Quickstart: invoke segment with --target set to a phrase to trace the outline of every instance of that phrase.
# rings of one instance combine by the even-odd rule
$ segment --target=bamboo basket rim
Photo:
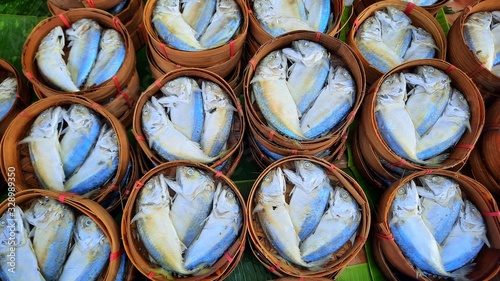
[[[49,197],[56,200],[61,203],[69,205],[74,209],[80,213],[88,216],[97,224],[107,237],[111,247],[110,258],[106,267],[101,274],[106,281],[110,281],[114,280],[119,268],[120,264],[121,245],[120,238],[118,234],[118,226],[114,220],[105,209],[95,202],[78,195],[61,192],[37,189],[30,189],[17,192],[15,198],[16,206],[30,203],[37,198],[42,197]],[[0,203],[0,213],[4,213],[8,208],[10,204],[6,199],[4,202]]]
[[[47,18],[39,22],[32,30],[23,46],[21,57],[21,64],[23,73],[30,83],[40,89],[46,96],[59,95],[71,95],[78,94],[99,102],[110,99],[118,92],[125,87],[132,75],[136,63],[135,50],[128,32],[126,28],[118,17],[114,16],[103,10],[92,8],[76,8]],[[125,58],[120,68],[114,76],[116,79],[111,78],[97,85],[75,92],[68,92],[56,89],[49,84],[41,75],[35,62],[35,57],[41,40],[55,27],[60,26],[64,30],[70,27],[72,22],[84,18],[89,18],[95,20],[103,27],[117,30],[122,36],[125,46],[126,53]]]
[[[153,151],[146,142],[147,140],[143,132],[141,120],[142,120],[141,114],[143,106],[150,97],[155,95],[160,92],[160,88],[169,81],[184,76],[200,78],[202,79],[211,81],[219,85],[228,94],[237,110],[237,114],[233,114],[232,133],[239,133],[236,142],[221,155],[219,157],[210,167],[217,167],[230,157],[238,148],[241,145],[245,130],[246,125],[243,111],[239,100],[235,95],[232,89],[226,81],[215,73],[199,68],[182,68],[168,72],[156,80],[142,93],[138,100],[134,110],[134,117],[133,121],[132,132],[146,156],[156,164],[159,164],[165,162],[155,153]],[[239,121],[239,128],[235,128],[237,127]]]
[[[223,45],[215,48],[197,51],[182,51],[170,46],[159,37],[153,25],[151,20],[154,8],[158,0],[148,0],[144,6],[143,19],[143,24],[146,31],[149,43],[147,43],[160,52],[164,50],[168,58],[175,63],[182,63],[190,67],[206,67],[221,62],[226,61],[234,56],[232,55],[242,49],[247,35],[249,23],[247,9],[246,5],[244,0],[234,0],[239,6],[242,18],[241,21],[240,28],[230,41]]]
[[[125,129],[118,119],[101,106],[89,99],[81,96],[73,95],[55,96],[42,99],[32,104],[22,111],[13,121],[9,126],[2,141],[2,173],[7,179],[8,167],[12,167],[16,168],[16,190],[20,191],[32,188],[32,185],[26,181],[24,177],[27,171],[23,171],[23,165],[20,159],[21,155],[20,149],[17,142],[24,137],[27,131],[41,112],[51,107],[69,105],[76,103],[81,104],[91,109],[95,112],[112,127],[116,135],[119,150],[118,155],[119,163],[113,178],[104,184],[107,187],[95,188],[99,191],[97,196],[92,196],[93,200],[100,202],[106,198],[111,192],[111,190],[124,178],[130,159],[130,154],[127,136]]]
[[[142,4],[142,0],[129,0],[129,2],[126,7],[118,13],[113,16],[115,16],[119,18],[126,26],[132,18],[136,17],[134,12],[135,12],[138,7]],[[47,6],[49,10],[49,11],[52,15],[56,15],[63,12],[70,10],[75,8],[63,7],[58,6],[52,1],[48,0],[47,2]],[[96,8],[101,10],[105,10],[107,9],[102,9],[98,7],[85,7],[83,4],[81,8]]]
[[[445,6],[448,1],[449,0],[438,0],[437,2],[431,5],[423,6],[418,6],[424,9],[431,14],[434,15],[442,8]],[[355,0],[355,2],[360,2],[364,5],[363,9],[373,4],[378,2],[382,2],[382,1],[370,0]],[[383,1],[387,1],[388,0],[383,0]],[[405,0],[400,0],[403,1]]]
[[[500,185],[496,179],[490,174],[488,168],[484,165],[484,161],[481,153],[477,149],[473,149],[468,160],[470,167],[472,175],[476,180],[482,184],[494,195],[500,199]]]
[[[245,68],[243,76],[243,90],[246,113],[248,121],[258,128],[267,138],[279,145],[292,149],[313,149],[318,147],[327,146],[325,143],[333,144],[340,137],[344,135],[349,126],[353,121],[356,114],[360,107],[365,95],[365,91],[366,79],[363,65],[359,64],[359,59],[350,47],[345,43],[338,39],[318,32],[302,31],[295,31],[277,37],[263,44],[250,60]],[[356,93],[355,100],[348,114],[337,123],[335,127],[331,129],[327,135],[312,140],[296,141],[285,136],[276,130],[270,128],[264,118],[259,116],[260,111],[257,105],[253,106],[250,82],[260,61],[272,51],[280,49],[291,44],[291,42],[301,39],[312,41],[320,44],[327,49],[330,54],[338,58],[345,64],[344,66],[350,73],[353,77],[356,87]],[[342,56],[338,54],[342,51]]]
[[[4,72],[7,73],[6,77],[14,77],[17,83],[16,98],[11,108],[5,114],[1,119],[0,117],[0,122],[6,121],[12,113],[15,113],[17,107],[26,107],[29,103],[28,99],[29,99],[28,93],[25,89],[24,81],[19,73],[13,65],[8,61],[4,59],[0,58],[0,75]]]
[[[285,157],[275,162],[264,169],[255,181],[250,191],[247,202],[247,216],[249,221],[248,228],[250,239],[253,247],[262,254],[265,262],[271,264],[275,270],[270,270],[275,274],[279,276],[278,271],[281,274],[298,277],[323,277],[334,273],[340,270],[344,267],[354,258],[364,245],[370,228],[371,220],[371,213],[366,195],[357,182],[347,174],[326,160],[312,156],[298,155]],[[303,270],[277,257],[269,251],[262,241],[267,239],[264,235],[260,241],[257,229],[259,224],[253,214],[254,203],[256,196],[256,192],[265,176],[274,168],[292,164],[298,160],[307,160],[323,168],[328,175],[337,179],[342,186],[351,194],[358,204],[361,211],[362,218],[356,234],[357,239],[344,253],[335,260],[329,262],[318,271]],[[286,189],[289,190],[289,184]]]
[[[134,232],[131,228],[132,223],[130,223],[136,202],[137,197],[141,187],[154,176],[168,172],[175,173],[175,169],[179,166],[187,166],[199,169],[213,176],[215,182],[221,182],[226,186],[230,188],[238,199],[242,217],[242,225],[238,236],[232,246],[229,247],[226,252],[231,259],[228,258],[223,255],[215,262],[210,271],[199,276],[193,276],[182,278],[176,278],[176,280],[217,280],[222,276],[229,274],[228,270],[232,271],[241,258],[244,250],[248,225],[248,220],[246,216],[246,203],[234,182],[228,177],[218,172],[214,169],[204,164],[190,161],[178,160],[175,161],[163,163],[145,173],[136,183],[130,195],[123,213],[121,224],[122,239],[124,244],[124,248],[131,261],[138,270],[144,275],[151,279],[158,280],[168,280],[156,274],[150,275],[155,271],[147,261],[150,258],[144,256],[140,257],[142,255],[140,250],[136,248],[139,238],[137,237],[132,237]]]
[[[98,8],[104,10],[110,9],[121,3],[121,0],[93,0],[73,1],[69,1],[65,0],[67,1],[62,1],[62,3],[69,4],[74,4],[79,6],[77,7],[85,8],[83,7],[90,8]],[[57,4],[61,4],[61,2],[54,0],[49,0],[47,1],[57,6]],[[82,6],[79,5],[81,4]]]
[[[412,170],[420,170],[432,168],[455,169],[460,169],[465,163],[473,147],[477,141],[484,125],[485,115],[485,109],[483,100],[479,91],[470,78],[462,71],[446,61],[438,59],[422,59],[408,62],[392,69],[379,78],[372,86],[366,95],[361,112],[361,119],[366,122],[360,122],[360,127],[370,143],[377,155],[393,165]],[[410,70],[419,65],[429,65],[445,72],[451,78],[451,86],[461,92],[467,100],[470,108],[470,121],[472,132],[466,131],[455,146],[453,147],[449,157],[441,163],[436,165],[421,165],[406,160],[393,152],[384,141],[376,123],[374,108],[376,100],[376,94],[380,85],[389,75]]]
[[[390,211],[390,207],[397,191],[402,185],[421,176],[428,175],[435,175],[444,176],[452,179],[459,183],[462,194],[465,193],[467,197],[476,207],[483,214],[483,218],[487,227],[487,236],[490,243],[490,249],[498,251],[500,248],[500,217],[486,216],[486,212],[499,213],[498,205],[486,188],[482,184],[471,178],[456,172],[440,169],[432,169],[434,170],[420,171],[416,172],[395,182],[389,186],[383,194],[379,202],[377,217],[377,223],[373,225],[377,237],[381,244],[382,251],[389,263],[402,273],[408,276],[417,276],[417,272],[413,268],[404,256],[394,240],[384,238],[387,237],[392,237],[388,220],[388,214]],[[498,255],[494,266],[492,267],[493,271],[487,274],[490,278],[500,271],[500,267],[496,266],[500,260],[500,256]],[[479,258],[486,248],[484,246],[482,251],[475,259]],[[422,276],[424,281],[429,279]],[[486,277],[482,275],[480,280]],[[475,268],[472,273],[476,272]]]

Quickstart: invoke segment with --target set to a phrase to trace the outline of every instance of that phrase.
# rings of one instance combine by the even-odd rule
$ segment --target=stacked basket
[[[17,90],[15,94],[15,99],[14,103],[8,112],[4,116],[0,118],[0,138],[2,137],[7,128],[11,122],[19,113],[23,109],[30,104],[31,100],[24,81],[15,68],[8,62],[0,58],[0,81],[4,81],[4,79],[11,77],[15,79],[17,84]]]
[[[376,3],[382,1],[372,0],[356,0],[353,2],[353,6],[354,10],[358,15],[365,9],[369,6]],[[441,9],[445,6],[448,1],[449,0],[439,0],[434,3],[435,4],[424,6],[419,6],[424,9],[431,14],[434,15]],[[410,6],[414,4],[410,1],[408,1],[400,0],[406,2],[410,2]]]
[[[249,142],[252,148],[252,154],[259,165],[264,168],[271,164],[274,160],[264,153],[263,148],[282,157],[292,155],[313,155],[321,154],[324,159],[331,160],[340,158],[344,151],[349,127],[364,97],[365,81],[364,71],[359,59],[349,46],[341,41],[325,34],[306,31],[296,31],[278,37],[260,47],[258,51],[250,61],[245,71],[244,82],[245,113],[248,121],[249,131]],[[355,85],[355,100],[349,114],[325,135],[315,139],[300,141],[294,140],[276,131],[267,122],[253,97],[250,82],[254,76],[257,65],[270,53],[288,46],[294,41],[303,39],[315,42],[326,48],[331,55],[330,59],[337,59],[336,63],[345,67],[352,75]]]
[[[103,106],[114,115],[127,127],[131,124],[134,105],[140,93],[140,82],[138,74],[135,67],[136,60],[134,46],[126,28],[119,19],[104,11],[98,9],[86,8],[81,8],[64,12],[41,21],[32,31],[24,45],[22,56],[22,68],[25,75],[33,86],[36,94],[40,99],[57,95],[66,95],[75,94],[83,96],[90,99]],[[80,19],[86,18],[94,20],[103,27],[117,30],[122,37],[125,45],[125,58],[120,68],[114,76],[101,84],[92,86],[73,93],[65,92],[50,85],[41,75],[40,71],[35,63],[36,54],[41,41],[53,28],[60,27],[64,30],[70,28],[72,23]]]

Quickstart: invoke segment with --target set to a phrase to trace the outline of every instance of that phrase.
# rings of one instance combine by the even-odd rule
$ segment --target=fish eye
[[[342,190],[340,194],[341,197],[345,199],[346,198],[348,198],[349,194],[346,190]]]
[[[0,222],[0,226],[2,226],[2,227],[7,225],[5,220],[1,220]]]
[[[311,163],[307,162],[305,162],[304,165],[304,167],[308,168],[311,167]]]
[[[192,168],[188,168],[187,171],[188,176],[189,175],[193,175],[194,173],[194,169]]]
[[[92,220],[91,219],[87,219],[85,222],[85,226],[90,226],[92,224]]]
[[[399,193],[397,194],[404,195],[406,193],[404,188],[402,187],[400,188],[399,188],[397,192]]]
[[[234,194],[235,193],[229,192],[226,194],[226,198],[231,199],[233,199],[235,197]]]

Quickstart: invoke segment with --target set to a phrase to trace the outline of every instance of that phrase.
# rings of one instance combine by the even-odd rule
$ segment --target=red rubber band
[[[247,12],[249,14],[253,14],[253,11],[250,9],[248,9]]]
[[[177,64],[176,65],[175,67],[178,69],[182,68],[182,66]]]
[[[166,58],[167,59],[168,59],[168,55],[166,51],[165,45],[162,43],[161,42],[160,46],[163,53]]]
[[[241,158],[239,155],[234,161],[234,164],[238,164],[240,162]]]
[[[123,97],[129,108],[132,108],[133,106],[131,101],[126,91],[123,91],[120,95]]]
[[[413,9],[414,9],[415,5],[414,3],[408,3],[407,7],[404,12],[408,17]]]
[[[395,167],[399,167],[405,164],[406,162],[406,160],[402,159],[400,161],[395,163],[391,163],[389,166],[392,168]]]
[[[101,106],[99,106],[101,105],[95,102],[93,102],[91,106],[93,109],[97,111]]]
[[[113,17],[112,21],[114,26],[117,31],[120,30],[120,25],[119,25],[121,22],[118,17]]]
[[[238,101],[236,107],[236,108],[238,111],[242,111],[242,107],[240,103]]]
[[[273,139],[273,138],[276,132],[273,130],[272,130],[269,135],[269,141],[271,141],[272,143]]]
[[[136,181],[133,187],[135,189],[139,189],[143,187],[144,185],[145,184],[139,181]]]
[[[474,146],[475,145],[469,144],[459,144],[455,146],[458,148],[463,148],[473,150]]]
[[[234,261],[234,257],[233,259],[226,251],[224,254],[224,255],[228,262],[230,263]]]
[[[109,189],[112,191],[117,191],[120,189],[114,184],[113,184],[109,186]]]
[[[159,81],[160,80],[155,80],[154,83],[160,90],[163,86]]]
[[[447,75],[448,74],[455,70],[457,67],[453,65],[451,65],[444,71]]]
[[[20,101],[21,99],[21,101],[25,106],[29,106],[29,105],[24,99],[21,95],[17,94],[16,95],[16,99],[17,97]]]
[[[122,252],[120,249],[118,252],[112,253],[110,255],[110,262],[111,262],[121,257],[122,253]]]
[[[115,74],[112,78],[113,81],[116,89],[117,93],[120,93],[121,91],[121,90],[118,79],[116,75]]]
[[[143,136],[137,136],[134,138],[138,141],[146,141],[146,138]]]
[[[321,37],[321,33],[320,32],[316,32],[314,41],[317,43],[319,43],[320,37]]]
[[[154,278],[155,273],[154,272],[150,272],[147,276],[148,279],[152,280],[153,276]]]
[[[348,134],[344,134],[343,136],[342,134],[342,139],[347,139],[348,138]]]
[[[377,238],[389,240],[393,241],[394,239],[393,235],[391,234],[386,235],[378,233],[376,235]]]
[[[59,202],[64,203],[64,202],[66,198],[66,197],[74,195],[76,193],[71,193],[67,192],[69,193],[63,193],[58,196],[58,200]]]
[[[367,241],[367,238],[365,237],[357,236],[356,239],[363,243]]]
[[[221,171],[219,171],[215,174],[215,178],[219,178],[224,175],[223,174]]]
[[[432,169],[428,169],[425,171],[425,175],[428,175],[432,173],[434,171]]]
[[[378,86],[374,88],[372,88],[370,89],[367,94],[369,95],[374,94],[376,94],[378,92],[379,88]]]
[[[294,148],[291,152],[292,155],[297,155],[298,153],[299,152],[295,149]]]
[[[24,117],[28,119],[30,119],[34,118],[34,117],[28,114],[24,111],[24,110],[20,112],[19,115],[20,116]]]
[[[495,217],[500,216],[500,212],[482,212],[480,213],[484,216],[491,217]]]
[[[358,31],[357,30],[360,24],[359,20],[356,18],[353,23],[353,27],[352,27],[354,31]]]
[[[265,157],[265,156],[262,152],[260,155],[260,160],[264,159]]]
[[[349,120],[352,120],[355,116],[356,115],[356,111],[351,111],[347,116],[348,121]]]
[[[235,44],[234,40],[231,40],[229,43],[230,51],[229,49],[230,53],[230,58],[233,58],[235,54]]]
[[[269,269],[270,271],[274,271],[275,269],[280,268],[280,264],[281,264],[280,260],[278,260],[277,264],[270,267]]]
[[[95,4],[93,0],[87,0],[88,5],[92,8],[96,8]]]
[[[482,64],[468,75],[470,76],[468,77],[472,78],[479,74],[482,70],[486,68],[484,64]]]
[[[331,164],[329,167],[329,170],[333,172],[335,169],[336,168],[335,165]]]
[[[130,194],[130,190],[125,190],[124,194],[125,192],[125,195],[129,195]]]
[[[142,36],[140,37],[142,37],[144,42],[147,42],[147,34],[145,30],[144,26],[141,22],[141,24],[139,24],[138,29],[140,32]]]
[[[71,24],[69,20],[66,16],[67,15],[60,13],[62,14],[58,14],[58,16],[67,28],[71,28]]]
[[[37,80],[34,75],[30,72],[25,72],[25,75],[28,80],[35,80],[35,81]]]
[[[252,67],[253,71],[257,70],[256,69],[256,64],[254,60],[255,59],[251,59],[250,61],[249,59],[249,63]]]
[[[220,275],[224,274],[223,273],[220,268],[218,269],[217,269],[215,273],[216,273],[216,275],[220,276]]]

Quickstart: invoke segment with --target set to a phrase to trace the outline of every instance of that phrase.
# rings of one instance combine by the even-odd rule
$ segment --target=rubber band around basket
[[[265,156],[262,152],[260,155],[260,160],[264,159],[265,157]]]
[[[297,155],[298,154],[298,150],[296,149],[292,149],[291,154],[293,155]]]
[[[118,79],[116,75],[115,74],[112,78],[113,81],[116,89],[118,94],[119,92],[120,94],[121,90]]]
[[[112,191],[118,191],[119,190],[118,186],[117,186],[114,184],[113,184],[109,186],[109,189]]]
[[[154,272],[150,272],[147,276],[148,279],[152,280],[153,276],[154,278],[155,273]]]
[[[483,69],[487,69],[486,68],[484,64],[482,64],[469,74],[469,77],[472,78],[479,74]]]
[[[256,64],[254,59],[250,59],[248,63],[252,66],[253,71],[255,72],[256,68]]]
[[[281,265],[281,261],[279,259],[276,264],[277,265],[273,265],[269,267],[269,270],[273,272],[274,271],[277,269],[281,268],[280,265]]]
[[[143,136],[139,136],[141,135],[137,136],[134,138],[138,141],[146,141],[146,138]]]
[[[491,212],[481,211],[483,212],[479,212],[484,216],[489,217],[498,217],[496,216],[500,217],[500,212]]]
[[[215,178],[219,178],[223,176],[223,173],[220,171],[219,171],[215,174]]]
[[[416,5],[413,3],[408,3],[408,4],[404,12],[407,16],[409,16]]]
[[[238,101],[236,107],[237,111],[242,111],[242,107],[240,103]]]
[[[347,120],[351,121],[355,116],[356,115],[356,111],[351,111],[347,116]]]
[[[166,51],[165,45],[162,43],[160,43],[160,47],[163,53],[163,55],[164,55],[166,59],[168,59],[168,55]]]
[[[224,253],[224,256],[229,263],[230,263],[234,261],[234,258],[233,258],[229,255],[227,251]]]
[[[117,97],[121,95],[123,97],[129,108],[132,108],[133,106],[131,101],[126,91],[124,91],[118,95],[117,96]]]
[[[101,106],[101,105],[95,102],[93,102],[91,106],[92,108],[93,109],[97,111]]]
[[[138,26],[138,30],[139,30],[142,36],[141,36],[144,42],[147,42],[147,34],[145,30],[144,26],[141,22]]]
[[[67,28],[71,28],[71,24],[69,20],[66,16],[67,15],[60,13],[62,14],[58,14],[58,16]]]
[[[367,239],[366,237],[358,236],[357,235],[356,240],[358,240],[363,243],[364,243],[368,240]]]
[[[447,74],[448,74],[455,70],[457,67],[453,65],[451,65],[446,69],[443,71]]]
[[[459,144],[454,147],[459,148],[469,149],[472,150],[474,147],[474,145],[470,144]]]
[[[221,276],[223,273],[219,267],[215,272],[215,273],[217,276]]]
[[[358,19],[356,18],[353,23],[353,27],[352,27],[354,31],[358,31],[357,30],[359,27],[360,23]]]
[[[119,18],[115,16],[114,16],[112,20],[114,26],[117,31],[120,30],[120,25],[119,25],[121,22]]]
[[[143,187],[144,185],[144,183],[143,183],[138,180],[137,180],[134,185],[133,188],[135,189],[139,189]]]
[[[110,255],[110,262],[112,262],[117,259],[121,257],[122,253],[122,252],[120,249],[118,252],[112,253]]]
[[[321,33],[320,32],[316,32],[314,42],[319,43],[320,37],[321,37]]]
[[[425,171],[425,175],[428,175],[433,173],[433,170],[432,169],[428,169]]]
[[[240,162],[241,158],[239,155],[236,159],[235,157],[234,163],[237,164]]]
[[[253,12],[251,9],[250,9],[248,9],[247,12],[249,15],[254,13]]]
[[[335,172],[335,168],[336,168],[334,164],[332,164],[329,166],[329,170],[333,172],[334,170]]]
[[[498,124],[494,124],[486,125],[483,127],[483,131],[491,130],[500,129],[500,123]]]
[[[67,192],[68,193],[63,193],[58,196],[58,201],[62,203],[64,203],[66,198],[66,197],[70,196],[75,195],[75,193]]]
[[[35,81],[37,80],[35,76],[30,72],[25,72],[25,75],[28,80],[35,80]]]
[[[229,50],[230,58],[233,58],[235,54],[235,44],[234,40],[231,40],[229,43],[229,48],[230,46]]]
[[[377,233],[376,236],[378,238],[387,240],[394,241],[394,238],[392,234],[385,235],[383,234]]]
[[[401,159],[399,162],[393,163],[392,163],[388,166],[392,168],[395,167],[399,167],[405,164],[406,162],[406,160],[405,159]]]
[[[22,111],[18,114],[18,115],[28,119],[32,119],[33,117],[33,116],[25,112],[25,110],[24,110]]]
[[[93,0],[87,0],[88,5],[92,8],[96,8],[95,4]]]
[[[276,132],[273,130],[271,130],[269,134],[269,141],[271,141],[272,143],[273,139],[273,138]]]
[[[155,80],[154,83],[160,90],[163,86],[159,81],[160,80]]]
[[[378,86],[374,88],[372,88],[368,91],[367,95],[376,94],[378,92],[379,88]]]

